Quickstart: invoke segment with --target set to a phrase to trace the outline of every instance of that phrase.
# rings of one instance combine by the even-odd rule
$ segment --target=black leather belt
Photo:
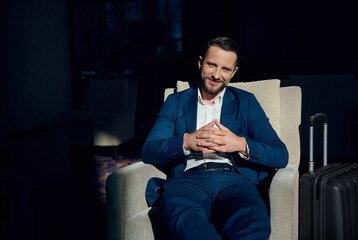
[[[224,171],[233,172],[233,168],[230,164],[226,163],[220,163],[212,162],[208,162],[195,167],[189,169],[184,172],[186,173],[202,171]]]

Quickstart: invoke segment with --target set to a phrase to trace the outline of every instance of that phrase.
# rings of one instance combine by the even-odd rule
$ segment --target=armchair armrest
[[[298,186],[299,176],[298,167],[289,163],[285,168],[278,170],[273,179],[270,186],[269,192],[270,202],[271,224],[272,232],[270,236],[270,240],[277,240],[298,239]]]
[[[107,216],[109,234],[108,239],[112,239],[115,240],[124,239],[124,229],[125,221],[132,216],[148,208],[145,198],[145,190],[148,180],[153,177],[158,177],[165,178],[164,174],[151,165],[144,164],[143,162],[139,162],[119,169],[110,174],[107,179],[106,186]],[[129,192],[128,189],[132,189]]]

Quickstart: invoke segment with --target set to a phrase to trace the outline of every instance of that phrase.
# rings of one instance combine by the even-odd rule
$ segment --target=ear
[[[234,69],[232,74],[231,77],[232,78],[233,78],[235,74],[238,70],[238,67],[234,67],[236,68]]]
[[[202,60],[203,60],[201,56],[199,56],[198,61],[198,65],[199,71],[201,69],[202,65]]]

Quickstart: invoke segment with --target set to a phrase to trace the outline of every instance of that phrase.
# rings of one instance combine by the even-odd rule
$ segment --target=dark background
[[[132,154],[140,156],[140,147],[152,125],[163,99],[163,90],[168,87],[174,87],[177,80],[196,81],[198,77],[196,58],[201,54],[201,47],[212,37],[222,35],[228,36],[238,41],[244,55],[239,70],[233,81],[249,81],[276,78],[282,79],[281,85],[300,85],[303,91],[301,136],[302,152],[301,171],[305,172],[308,153],[308,117],[319,112],[327,112],[329,119],[329,161],[356,161],[358,145],[357,135],[358,107],[357,87],[358,59],[357,15],[353,0],[334,1],[330,0],[291,0],[287,1],[269,0],[236,1],[232,0],[114,0],[110,1],[90,0],[60,0],[56,1],[34,0],[3,0],[0,4],[0,52],[1,56],[0,65],[0,166],[2,170],[21,176],[30,188],[34,209],[29,218],[28,231],[38,239],[46,238],[51,230],[65,229],[66,221],[44,220],[43,216],[48,217],[56,214],[38,214],[37,210],[50,212],[63,201],[70,204],[56,210],[57,214],[79,198],[66,188],[92,168],[90,159],[94,153],[86,147],[74,149],[72,142],[65,141],[78,126],[64,124],[61,117],[64,112],[86,109],[86,86],[88,79],[129,79],[138,83],[135,128],[135,137],[123,147]],[[95,212],[88,221],[78,220],[86,226],[98,227],[99,238],[89,234],[94,239],[105,239],[103,216]],[[71,220],[73,212],[83,217],[88,209],[83,210],[76,209],[63,218]],[[91,125],[86,121],[79,127],[86,129]],[[318,158],[323,154],[318,146],[316,150]],[[320,143],[321,135],[317,133],[317,147]],[[16,230],[9,235],[15,236],[22,233]],[[58,227],[45,223],[52,222]],[[7,226],[7,220],[1,220]],[[76,229],[76,222],[71,227]]]

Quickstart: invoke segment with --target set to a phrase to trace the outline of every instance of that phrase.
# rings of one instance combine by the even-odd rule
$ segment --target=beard
[[[217,81],[217,83],[216,84],[212,84],[209,79],[210,78],[202,78],[201,83],[201,88],[203,92],[204,90],[207,94],[212,95],[216,95],[220,93],[227,85],[228,82],[224,81]]]

